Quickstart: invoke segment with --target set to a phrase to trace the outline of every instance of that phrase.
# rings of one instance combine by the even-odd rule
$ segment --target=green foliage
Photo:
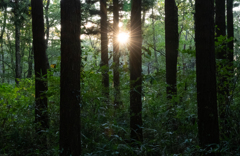
[[[191,49],[182,49],[184,50],[179,50],[179,52],[181,52],[183,54],[187,54],[192,57],[195,57],[196,55],[196,51]]]
[[[131,10],[131,0],[124,0],[123,7],[123,11],[126,11],[127,12]]]

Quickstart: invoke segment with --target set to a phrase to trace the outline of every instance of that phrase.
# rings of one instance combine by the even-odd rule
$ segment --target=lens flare
[[[123,33],[119,33],[118,37],[118,41],[123,44],[124,43],[128,42],[129,38],[129,34],[127,33],[121,32]]]

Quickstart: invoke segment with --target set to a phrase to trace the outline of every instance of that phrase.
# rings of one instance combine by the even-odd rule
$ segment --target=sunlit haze
[[[118,41],[121,43],[126,43],[129,39],[129,34],[127,33],[121,32],[123,33],[119,33],[118,37]]]

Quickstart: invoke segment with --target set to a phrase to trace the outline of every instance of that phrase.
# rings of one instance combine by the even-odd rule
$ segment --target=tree
[[[234,33],[233,18],[233,0],[227,0],[227,35],[229,39],[234,37]],[[227,56],[229,63],[230,68],[230,72],[233,73],[233,46],[234,48],[233,44],[233,40],[229,42],[228,43],[228,52]]]
[[[45,79],[47,74],[46,57],[45,45],[44,34],[44,28],[43,11],[43,7],[42,0],[33,0],[32,2],[31,0],[32,12],[32,31],[33,35],[34,55],[34,59],[35,65],[34,63],[35,75],[35,121],[37,124],[36,130],[38,134],[43,135],[43,131],[47,131],[45,130],[49,128],[49,121],[47,112],[48,108],[47,103],[47,98],[45,94],[45,93],[48,89],[46,80]],[[46,136],[42,136],[44,142],[40,141],[46,145],[47,141]]]
[[[224,36],[226,35],[226,31],[225,16],[225,0],[216,0],[216,21],[215,23],[216,27],[216,31],[217,37],[222,36],[220,35]],[[217,54],[217,58],[222,59],[224,59],[226,56],[226,52],[225,47],[224,49],[218,52]]]
[[[81,155],[81,138],[80,131],[81,127],[80,120],[80,68],[81,60],[80,56],[81,52],[80,45],[80,30],[81,14],[80,9],[81,7],[80,0],[62,0],[61,3],[61,61],[60,94],[60,156],[67,156],[71,155],[73,156],[77,156]]]
[[[154,4],[156,0],[141,0],[142,2],[142,10],[143,14],[142,19],[142,28],[144,28],[145,21],[146,17],[146,12],[150,10],[152,7],[153,9]]]
[[[47,3],[45,7],[45,11],[46,25],[46,40],[45,41],[46,45],[45,43],[46,46],[45,47],[47,52],[48,47],[49,35],[50,26],[49,23],[49,8],[50,0],[47,0]],[[49,61],[47,55],[46,56],[47,66],[48,70],[50,68],[49,65]]]
[[[166,57],[166,74],[167,90],[168,98],[170,99],[177,94],[176,82],[177,78],[177,66],[178,48],[179,44],[178,29],[178,9],[176,5],[175,0],[165,0],[165,37]]]
[[[18,19],[20,15],[18,14],[20,14],[19,7],[20,9],[19,4],[19,0],[16,0],[15,3],[14,16],[15,14],[15,53],[16,59],[15,76],[15,80],[17,85],[19,84],[19,80],[21,77],[21,62],[20,45],[20,20]]]
[[[109,97],[109,79],[108,70],[109,72],[108,65],[108,46],[107,25],[107,15],[106,0],[100,0],[100,6],[101,24],[101,58],[102,76],[103,90],[103,94],[105,95],[106,99],[107,101]]]
[[[3,25],[1,29],[0,41],[1,45],[2,59],[1,57],[2,61],[2,72],[4,73],[2,73],[4,77],[5,71],[4,57],[3,46],[3,36],[5,32],[6,25],[7,13],[7,6],[8,5],[2,7],[2,8],[4,11],[4,18]],[[4,78],[2,78],[2,83],[4,83]]]
[[[32,53],[34,53],[33,50],[34,52],[33,47],[29,47],[29,51],[28,62],[28,71],[27,78],[31,78],[32,76],[32,71],[33,57],[34,54]]]
[[[142,131],[142,103],[141,99],[142,95],[142,55],[141,46],[142,48],[141,19],[141,1],[139,0],[132,0],[131,11],[131,25],[130,52],[130,56],[129,60],[130,64],[130,121],[131,135],[131,139],[133,139],[140,142],[143,140]]]
[[[233,67],[233,52],[234,44],[233,40],[234,36],[233,15],[233,0],[227,0],[227,37],[230,41],[227,44],[227,48],[223,48],[220,53],[219,56],[223,61],[221,63],[220,67],[224,67],[226,68],[228,72],[225,72],[224,75],[220,75],[219,77],[221,85],[218,85],[219,91],[219,102],[221,125],[221,136],[222,138],[227,135],[229,135],[229,127],[227,119],[227,110],[231,101],[230,100],[232,95],[230,93],[234,70]],[[222,29],[226,30],[225,21],[225,16],[222,20],[222,23],[224,19],[224,26],[224,27],[222,25]],[[224,30],[219,29],[217,31],[217,35],[223,33],[223,31]],[[223,16],[223,12],[225,13],[225,0],[224,3],[224,8],[222,3],[222,9],[224,9],[222,12],[222,16]],[[218,12],[218,10],[217,9],[216,16]],[[224,35],[226,35],[226,32],[224,32]]]
[[[219,144],[219,138],[218,115],[217,107],[216,90],[216,75],[215,56],[214,33],[214,0],[196,0],[195,26],[196,58],[196,63],[197,85],[197,92],[198,114],[198,134],[200,146],[201,148],[205,148],[207,145],[214,144]],[[207,146],[210,148],[213,146]]]
[[[231,97],[232,96],[230,92],[231,88],[231,86],[234,74],[233,62],[234,52],[234,33],[233,16],[233,0],[227,0],[227,38],[232,40],[227,43],[227,54],[228,70],[229,73],[228,78],[228,96]],[[230,98],[228,100],[228,106],[230,103]]]
[[[221,125],[220,123],[221,129],[221,135],[222,135],[227,132],[226,127],[226,109],[228,101],[228,89],[227,80],[228,74],[225,72],[220,72],[222,68],[226,68],[227,54],[225,42],[224,44],[223,42],[220,48],[218,46],[216,49],[216,59],[218,59],[219,64],[217,72],[218,84],[217,82],[218,90],[218,99],[219,107],[220,119]],[[226,32],[225,15],[225,0],[216,0],[216,34],[217,40],[218,42],[218,38],[222,38],[226,36]],[[220,137],[223,138],[224,136]]]
[[[155,21],[154,17],[155,19],[154,14],[154,7],[152,7],[152,24],[153,38],[153,42],[154,54],[156,67],[155,67],[158,72],[158,67],[159,69],[158,65],[158,61],[156,47],[156,43],[155,28]]]
[[[113,61],[115,66],[114,67],[114,73],[113,71],[114,77],[114,87],[115,91],[114,96],[114,105],[116,108],[119,107],[120,91],[119,84],[120,86],[119,71],[119,44],[117,38],[118,40],[119,28],[119,1],[117,0],[113,0],[113,12],[114,18],[113,16],[114,21],[113,26],[113,45]]]
[[[21,34],[20,32],[21,26],[24,22],[29,14],[29,1],[27,0],[14,0],[16,1],[5,2],[4,6],[5,5],[11,7],[14,15],[14,19],[15,35],[15,72],[15,80],[17,87],[19,83],[19,81],[22,77],[22,56],[23,52],[20,48],[20,38]]]

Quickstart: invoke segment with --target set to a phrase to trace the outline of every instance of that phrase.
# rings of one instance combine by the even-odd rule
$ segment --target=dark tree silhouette
[[[103,93],[105,96],[107,101],[108,101],[109,95],[109,79],[108,70],[109,72],[108,65],[108,46],[107,25],[107,15],[106,0],[100,0],[100,5],[101,23],[101,58],[102,76],[103,89]]]
[[[81,61],[80,56],[81,52],[80,45],[80,24],[81,20],[80,13],[81,15],[80,9],[81,7],[80,0],[62,0],[61,3],[61,61],[60,94],[60,156],[67,156],[71,155],[73,156],[77,156],[81,155],[81,138],[80,132],[81,128],[80,119],[80,67]]]
[[[234,37],[234,33],[233,18],[233,0],[227,0],[227,34],[228,38],[232,38]],[[227,58],[228,56],[229,65],[231,69],[230,70],[231,73],[233,73],[233,49],[234,45],[233,44],[233,40],[229,42],[228,43],[228,54]]]
[[[120,93],[119,85],[120,81],[119,76],[119,43],[117,39],[118,39],[119,29],[119,1],[117,0],[113,0],[113,13],[114,17],[113,29],[114,33],[113,42],[113,62],[115,63],[114,70],[113,75],[114,73],[114,90],[115,88],[114,97],[114,107],[117,108],[119,107]]]
[[[45,35],[46,33],[46,39],[45,41],[46,45],[45,43],[46,52],[48,48],[49,34],[50,27],[49,20],[49,8],[50,0],[47,0],[47,3],[45,7],[45,12],[46,26]],[[47,55],[46,56],[47,68],[49,69],[50,68],[49,61]]]
[[[224,36],[226,35],[226,31],[225,16],[225,0],[216,0],[216,20],[215,25],[217,26],[216,29],[217,37],[222,36],[220,35]],[[226,56],[226,50],[222,50],[217,53],[217,58],[222,59],[224,59]]]
[[[20,20],[17,18],[20,16],[19,7],[20,9],[19,4],[19,0],[16,0],[15,3],[14,11],[15,19],[15,47],[16,64],[15,71],[15,81],[18,86],[19,84],[19,80],[21,77],[21,62],[20,45]]]
[[[229,107],[231,98],[231,93],[230,95],[231,90],[231,86],[234,74],[233,63],[234,40],[231,40],[231,41],[227,43],[227,49],[223,49],[225,50],[225,53],[223,53],[225,57],[225,66],[227,68],[228,72],[223,76],[221,74],[222,80],[223,78],[226,83],[222,83],[226,85],[224,87],[223,85],[223,90],[221,94],[225,94],[224,95],[220,95],[222,98],[221,97],[219,101],[221,102],[219,105],[220,110],[221,128],[221,137],[224,138],[225,136],[229,136],[229,126],[227,120],[227,108]],[[230,38],[234,39],[234,34],[233,15],[233,0],[227,0],[227,38],[230,39]],[[222,87],[221,84],[220,87]]]
[[[47,98],[45,94],[44,94],[48,89],[46,80],[43,78],[47,78],[46,54],[45,47],[44,34],[44,30],[43,9],[43,5],[42,0],[33,0],[32,2],[31,0],[32,12],[32,27],[33,39],[34,55],[35,83],[35,103],[36,101],[35,108],[35,121],[37,124],[36,130],[38,134],[45,134],[41,131],[44,131],[49,128],[49,121],[47,111],[48,107],[47,106]],[[44,140],[41,140],[42,145],[47,143],[46,136],[42,136],[40,137]]]
[[[1,55],[2,59],[1,57],[2,61],[2,74],[5,75],[5,69],[4,58],[3,43],[3,36],[5,32],[6,25],[7,15],[7,6],[2,6],[2,8],[4,11],[4,16],[3,14],[4,17],[3,22],[3,26],[1,28],[0,40],[1,46],[1,53],[2,53]],[[5,80],[3,76],[2,78],[2,82],[3,84]]]
[[[226,116],[226,108],[228,101],[228,89],[227,80],[228,74],[225,72],[220,72],[222,68],[226,68],[227,54],[226,44],[224,43],[222,43],[222,47],[220,48],[216,48],[216,59],[218,59],[219,63],[219,65],[217,69],[221,69],[219,70],[217,70],[217,75],[218,81],[217,86],[219,108],[220,118],[220,130],[221,138],[224,138],[224,136],[223,136],[227,131],[226,127],[227,129],[226,123],[227,125]],[[226,32],[225,15],[225,0],[216,0],[216,24],[216,37],[226,36]]]
[[[141,22],[141,0],[132,0],[131,13],[131,32],[130,59],[130,121],[131,135],[131,139],[133,139],[141,142],[143,140],[142,131],[142,103],[141,99],[142,89],[142,74],[141,76],[142,68],[142,57],[141,53],[142,53],[141,49],[142,45]]]
[[[231,86],[234,74],[233,62],[234,52],[234,33],[233,16],[233,0],[227,0],[227,35],[228,39],[232,38],[232,41],[228,42],[227,47],[227,53],[228,69],[229,73],[228,78],[228,96],[231,97],[230,91],[232,87]],[[230,104],[230,98],[229,97],[228,104]]]
[[[176,96],[177,92],[176,84],[177,76],[177,64],[178,48],[179,44],[178,25],[178,9],[176,5],[175,0],[165,0],[165,37],[166,57],[166,74],[167,90],[168,98],[170,99],[173,97],[171,96]]]
[[[152,24],[153,38],[153,42],[154,52],[155,62],[156,66],[155,64],[156,67],[154,68],[158,71],[159,71],[159,67],[157,53],[156,48],[157,50],[156,46],[157,40],[156,41],[155,27],[155,19],[154,15],[155,17],[154,12],[154,6],[152,6]]]
[[[33,60],[34,54],[33,50],[34,52],[33,47],[34,46],[30,47],[29,48],[28,64],[28,69],[27,78],[31,78],[32,76],[33,68],[32,70]]]
[[[217,107],[216,86],[216,73],[215,56],[214,33],[214,0],[196,0],[195,27],[196,54],[197,88],[198,117],[198,132],[200,147],[204,148],[208,145],[213,144],[219,144],[219,138],[218,115]],[[210,149],[213,146],[209,146]]]

